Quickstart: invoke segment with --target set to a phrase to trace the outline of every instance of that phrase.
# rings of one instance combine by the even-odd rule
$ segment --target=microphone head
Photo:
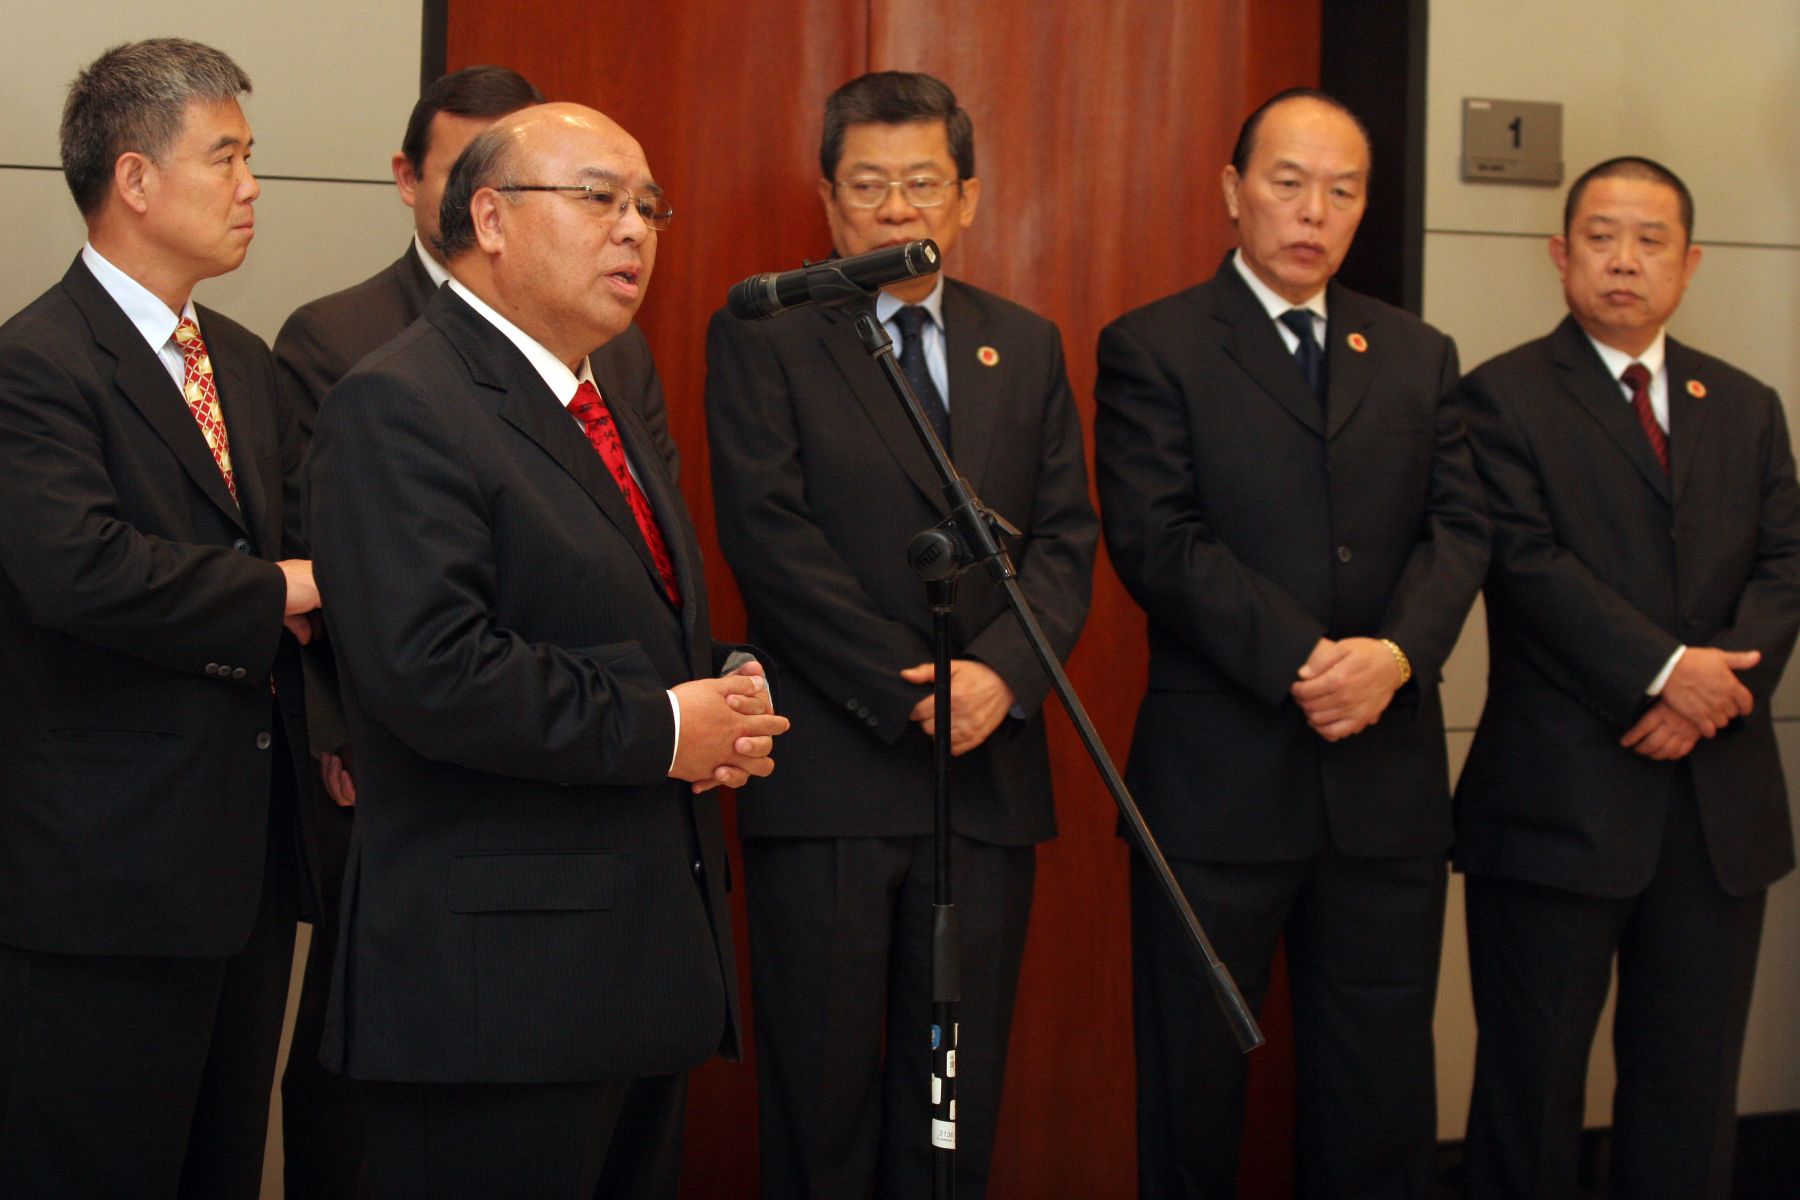
[[[913,276],[933,273],[940,268],[940,250],[933,239],[921,239],[906,244],[904,248],[906,264]]]
[[[774,284],[776,279],[776,273],[762,273],[748,278],[732,286],[728,292],[727,307],[732,316],[744,320],[761,320],[777,314],[784,308],[776,299]]]

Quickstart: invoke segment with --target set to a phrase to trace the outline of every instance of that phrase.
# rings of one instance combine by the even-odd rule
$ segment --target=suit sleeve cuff
[[[1677,647],[1659,672],[1654,678],[1646,690],[1647,696],[1658,697],[1664,688],[1672,672],[1686,650],[1686,645]]]

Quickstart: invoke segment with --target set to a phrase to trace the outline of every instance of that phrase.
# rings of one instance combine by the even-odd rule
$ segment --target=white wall
[[[1563,189],[1460,182],[1461,100],[1473,96],[1562,102],[1565,178],[1616,154],[1637,153],[1662,161],[1683,177],[1696,197],[1696,240],[1706,247],[1702,265],[1671,328],[1676,336],[1748,370],[1781,390],[1793,425],[1800,414],[1800,148],[1794,114],[1800,111],[1800,10],[1793,0],[1742,0],[1712,9],[1686,0],[1635,0],[1630,4],[1549,0],[1441,0],[1430,9],[1424,306],[1426,318],[1456,337],[1467,368],[1553,327],[1565,309],[1544,243],[1559,228]],[[1800,880],[1791,875],[1771,891],[1739,1101],[1745,1113],[1800,1109],[1800,1039],[1793,1030],[1800,1007]],[[1440,1136],[1463,1135],[1473,1060],[1474,1025],[1469,995],[1459,879],[1453,885],[1438,1014]],[[1486,656],[1479,608],[1446,675],[1453,764],[1459,769],[1480,707]],[[1793,801],[1800,800],[1800,670],[1790,669],[1774,705]],[[1589,1086],[1588,1124],[1611,1123],[1610,1009],[1593,1057]]]
[[[410,214],[394,195],[388,165],[419,87],[421,10],[418,0],[316,0],[302,5],[190,0],[175,10],[132,0],[75,0],[71,4],[11,4],[0,52],[0,256],[0,318],[11,314],[61,277],[81,245],[85,231],[58,171],[57,128],[66,88],[78,70],[114,44],[148,36],[187,36],[230,53],[256,85],[244,107],[256,140],[252,168],[264,181],[257,233],[244,268],[201,285],[195,296],[272,339],[288,312],[306,300],[364,278],[399,254],[410,231]]]

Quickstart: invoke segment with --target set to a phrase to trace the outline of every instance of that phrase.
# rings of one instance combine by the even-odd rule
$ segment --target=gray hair
[[[82,214],[91,216],[103,205],[116,162],[123,153],[136,152],[158,161],[180,134],[189,102],[233,100],[252,91],[249,77],[224,52],[181,38],[159,38],[120,45],[107,51],[75,77],[65,103],[60,130],[60,150],[65,179]]]

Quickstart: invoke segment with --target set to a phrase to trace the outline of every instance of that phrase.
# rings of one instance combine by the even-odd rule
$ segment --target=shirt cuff
[[[1677,647],[1660,671],[1651,682],[1645,693],[1652,697],[1658,697],[1664,688],[1672,672],[1687,648],[1683,645]]]
[[[669,689],[666,693],[670,702],[674,725],[674,741],[668,770],[672,773],[678,755],[681,726],[681,711],[675,693]]]

